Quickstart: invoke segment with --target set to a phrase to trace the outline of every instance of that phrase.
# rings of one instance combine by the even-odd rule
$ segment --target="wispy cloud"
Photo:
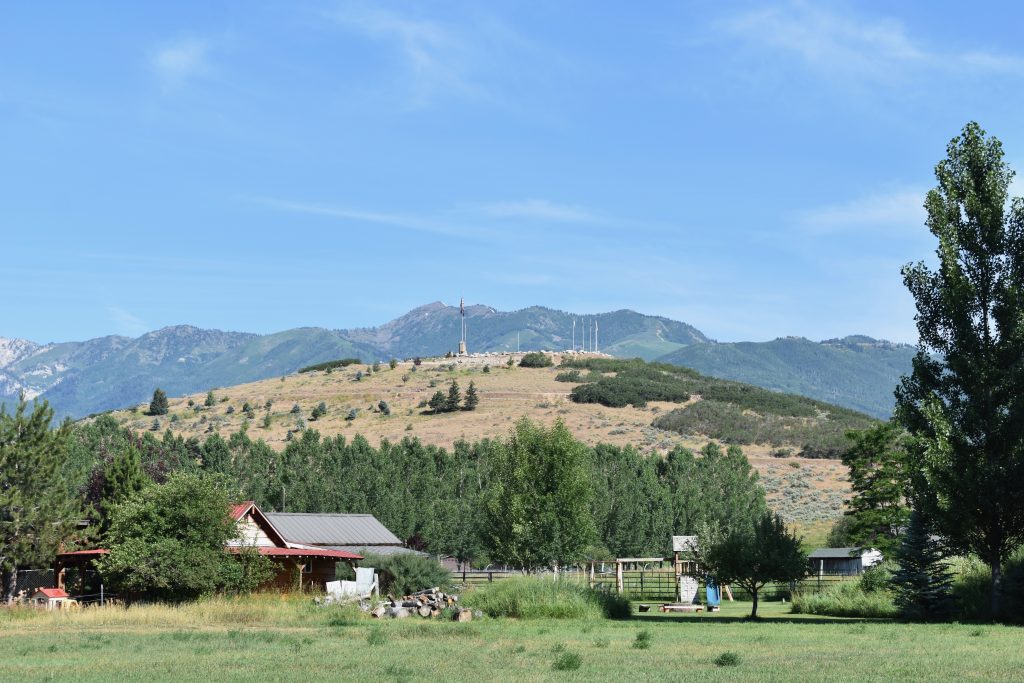
[[[488,216],[504,219],[527,219],[556,222],[594,222],[598,220],[597,216],[585,207],[574,205],[561,204],[542,199],[529,199],[513,201],[503,201],[474,205],[469,208],[477,210]]]
[[[460,95],[479,95],[483,91],[471,79],[469,73],[473,60],[470,55],[469,45],[450,28],[437,21],[414,17],[383,9],[357,6],[348,6],[329,14],[340,26],[394,46],[400,54],[409,73],[414,106],[422,106],[440,92],[454,92]]]
[[[892,192],[857,198],[846,202],[812,209],[802,212],[799,217],[800,224],[806,229],[816,232],[834,232],[852,230],[868,230],[882,228],[913,228],[923,226],[926,215],[923,207],[926,191],[917,189],[904,189]]]
[[[934,48],[911,36],[900,22],[889,18],[871,18],[824,7],[817,3],[789,2],[772,7],[740,13],[720,22],[717,27],[726,34],[742,40],[747,46],[780,53],[788,53],[800,59],[808,68],[836,76],[882,82],[894,82],[922,69],[965,73],[992,72],[1019,73],[1024,66],[1024,57],[976,50],[967,52],[945,51]]]
[[[166,45],[155,52],[152,57],[151,64],[159,79],[162,87],[165,91],[175,90],[183,86],[191,79],[209,72],[210,68],[208,60],[209,45],[207,41],[194,38],[186,38]]]
[[[134,336],[142,334],[149,330],[149,327],[143,319],[118,306],[108,305],[106,308],[109,318],[119,333]]]
[[[426,218],[416,215],[400,213],[370,211],[320,203],[301,202],[271,198],[256,198],[249,201],[282,211],[327,217],[354,223],[365,223],[388,226],[413,231],[467,238],[499,237],[498,233],[482,228],[456,225],[440,219]]]

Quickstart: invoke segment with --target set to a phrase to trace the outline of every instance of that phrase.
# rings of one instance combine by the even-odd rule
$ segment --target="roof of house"
[[[808,555],[809,559],[849,559],[860,558],[868,549],[857,547],[843,547],[841,548],[820,548],[815,550]]]
[[[265,513],[266,517],[289,543],[299,543],[323,546],[334,546],[373,549],[372,546],[402,546],[402,541],[370,514],[271,513]]]
[[[62,589],[58,588],[41,588],[36,590],[36,594],[42,593],[46,598],[67,598],[71,596]]]
[[[60,553],[56,556],[59,558],[91,557],[93,557],[100,555],[109,554],[109,549],[98,548],[96,549],[79,550]]]
[[[369,554],[383,556],[409,554],[429,557],[428,553],[426,553],[402,546],[383,545],[377,546],[353,545],[325,545],[316,547],[357,553],[363,555]]]
[[[360,560],[364,558],[360,555],[355,553],[340,550],[320,548],[286,548],[267,546],[258,546],[258,552],[262,555],[273,557],[291,556],[298,557],[315,557]],[[237,546],[227,548],[228,552],[237,553],[241,552],[242,548]]]
[[[230,513],[232,519],[237,522],[255,505],[255,501],[250,500],[248,501],[244,501],[232,505]]]

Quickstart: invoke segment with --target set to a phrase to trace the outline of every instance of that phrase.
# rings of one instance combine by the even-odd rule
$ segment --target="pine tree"
[[[212,391],[208,391],[204,404],[207,407],[211,407],[215,405],[216,399]]]
[[[463,409],[467,411],[471,411],[475,410],[479,403],[479,396],[473,381],[471,381],[466,391],[464,401]]]
[[[43,566],[52,561],[60,543],[71,536],[81,515],[81,500],[71,494],[70,469],[67,465],[70,424],[66,423],[57,429],[50,429],[54,410],[45,402],[32,404],[30,413],[23,397],[11,416],[0,406],[0,528],[0,566],[6,598],[12,601],[16,588],[17,571],[23,568]]]
[[[461,392],[457,381],[453,380],[450,385],[447,397],[445,403],[445,412],[454,412],[459,410],[461,399]]]
[[[431,398],[428,403],[428,406],[434,414],[444,412],[446,404],[446,398],[443,392],[437,391]]]
[[[154,391],[149,408],[149,413],[154,416],[166,415],[169,409],[167,396],[165,392],[159,388]]]
[[[940,544],[930,533],[929,527],[923,515],[916,510],[911,513],[908,527],[896,552],[896,558],[901,568],[893,574],[893,583],[897,586],[895,601],[906,618],[929,620],[950,618],[954,607],[951,593],[952,581],[950,571],[943,562],[943,552]]]
[[[105,533],[109,526],[109,522],[112,510],[115,506],[143,489],[150,480],[145,474],[142,468],[139,452],[132,444],[118,453],[114,457],[106,466],[99,505],[101,533]]]

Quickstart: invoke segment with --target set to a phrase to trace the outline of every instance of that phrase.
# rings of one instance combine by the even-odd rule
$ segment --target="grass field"
[[[247,599],[207,601],[181,607],[106,608],[59,614],[14,610],[0,611],[0,679],[7,681],[64,680],[84,681],[137,680],[273,681],[303,680],[416,681],[420,680],[583,681],[816,681],[1020,680],[1024,664],[1024,633],[1018,628],[990,625],[926,625],[790,616],[786,603],[763,603],[764,619],[754,624],[741,619],[750,610],[747,603],[726,604],[720,614],[701,616],[638,615],[629,621],[480,619],[468,624],[407,620],[380,622],[364,619],[337,608],[317,608],[307,599],[259,597]]]

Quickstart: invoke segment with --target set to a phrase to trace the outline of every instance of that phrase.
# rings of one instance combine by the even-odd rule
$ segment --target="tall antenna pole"
[[[462,356],[468,355],[467,351],[466,336],[466,326],[465,313],[464,300],[461,296],[460,299],[461,335],[459,345],[459,355]]]
[[[595,318],[594,327],[594,348],[595,352],[598,352],[598,322]]]
[[[576,319],[574,318],[572,322],[572,350],[574,354],[576,350],[575,341]]]

